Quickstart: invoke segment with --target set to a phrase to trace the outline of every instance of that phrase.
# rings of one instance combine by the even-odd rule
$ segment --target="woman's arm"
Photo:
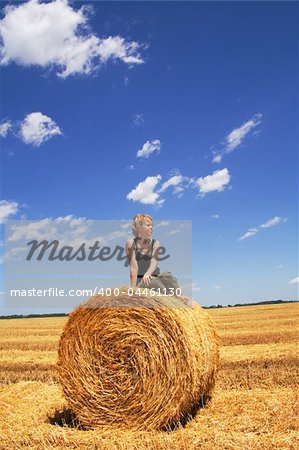
[[[131,239],[128,239],[126,243],[126,254],[129,260],[130,266],[130,278],[131,286],[134,287],[137,285],[138,266],[137,263],[133,246],[133,242],[135,242]]]
[[[158,252],[157,251],[157,250],[160,246],[160,242],[157,240],[156,240],[153,246],[152,255],[153,255],[150,262],[150,265],[142,280],[143,284],[147,287],[150,283],[151,278],[157,267],[158,262],[156,256]]]

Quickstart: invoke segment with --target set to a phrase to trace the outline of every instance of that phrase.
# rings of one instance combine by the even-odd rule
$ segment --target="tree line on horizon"
[[[299,301],[297,300],[282,300],[281,299],[277,300],[263,301],[252,303],[239,303],[232,305],[231,304],[225,305],[219,305],[203,306],[204,309],[222,308],[235,307],[249,306],[264,305],[274,304],[289,303],[295,303]],[[55,313],[41,314],[37,314],[33,313],[33,314],[24,315],[22,314],[4,315],[0,315],[0,319],[5,319],[26,318],[31,318],[54,317],[65,317],[69,315],[69,313]]]

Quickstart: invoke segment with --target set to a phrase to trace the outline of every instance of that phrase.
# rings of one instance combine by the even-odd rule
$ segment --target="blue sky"
[[[156,220],[192,220],[194,297],[203,305],[240,303],[276,299],[294,300],[298,298],[297,230],[298,176],[297,150],[298,144],[298,59],[298,4],[294,2],[57,2],[2,3],[1,26],[1,192],[0,215],[3,224],[10,219],[36,220],[69,216],[91,219],[130,219],[138,212],[151,214]]]

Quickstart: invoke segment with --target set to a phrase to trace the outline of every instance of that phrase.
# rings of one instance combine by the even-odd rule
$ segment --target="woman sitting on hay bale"
[[[120,297],[112,289],[112,295],[95,295],[74,310],[70,315],[60,339],[57,368],[58,376],[67,402],[67,406],[76,416],[80,424],[87,429],[97,429],[110,431],[114,434],[116,429],[131,430],[170,430],[182,425],[192,418],[198,409],[209,399],[214,386],[216,373],[219,363],[219,339],[214,325],[206,311],[194,302],[192,308],[181,308],[181,304],[189,299],[179,296],[161,295],[156,292],[150,298],[143,292],[139,295],[131,295],[132,287],[122,286]],[[152,254],[158,243],[152,239],[152,219],[148,216],[136,216],[133,222],[136,233],[135,237],[141,237],[145,242],[140,243],[148,246],[147,253],[137,244],[139,239],[127,241],[127,255],[135,254],[131,259],[131,286],[165,287],[165,279],[177,286],[177,282],[170,273],[165,277],[149,259],[141,265],[136,257],[136,252]],[[136,249],[132,246],[136,240]]]
[[[130,265],[130,279],[132,287],[140,287],[157,290],[166,295],[176,295],[180,290],[177,280],[170,272],[160,272],[156,255],[161,243],[157,240],[152,238],[153,230],[153,220],[151,216],[146,214],[137,214],[132,221],[132,231],[135,238],[127,240],[126,245],[126,253],[129,259]],[[188,299],[184,297],[181,297],[184,303],[189,304]]]

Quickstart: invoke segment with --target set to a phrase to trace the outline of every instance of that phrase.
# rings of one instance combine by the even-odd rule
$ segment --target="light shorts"
[[[170,288],[175,289],[179,288],[179,285],[177,279],[170,273],[172,272],[162,272],[157,276],[153,276],[151,280],[151,282],[147,288],[148,289],[156,289],[154,290],[160,289],[160,293],[164,293],[164,289],[166,288],[166,294],[167,294],[172,291],[169,291]],[[139,287],[145,287],[142,282],[141,280],[137,285]]]

